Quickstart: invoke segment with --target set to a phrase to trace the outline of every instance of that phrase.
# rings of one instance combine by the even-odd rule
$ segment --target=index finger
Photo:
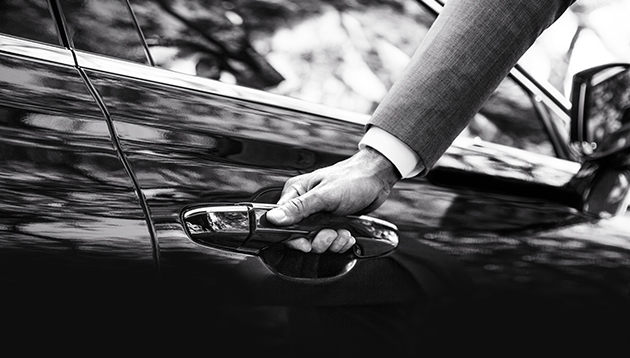
[[[281,196],[277,203],[278,205],[282,205],[295,198],[300,196],[300,192],[298,190],[295,186],[291,185],[291,186],[283,188],[283,190],[281,194]]]

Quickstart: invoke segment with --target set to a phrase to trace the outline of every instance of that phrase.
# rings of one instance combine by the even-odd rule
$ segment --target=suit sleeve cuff
[[[424,168],[419,156],[408,146],[397,138],[389,133],[375,126],[371,126],[365,134],[359,144],[359,149],[363,149],[366,145],[376,150],[392,162],[403,178],[409,178],[418,175]]]

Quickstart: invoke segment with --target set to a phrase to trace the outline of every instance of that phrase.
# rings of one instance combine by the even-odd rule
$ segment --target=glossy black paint
[[[348,273],[336,279],[308,281],[313,265],[337,265],[336,258],[322,259],[314,254],[286,253],[281,245],[271,256],[286,255],[285,268],[306,275],[300,280],[288,279],[257,256],[205,247],[189,239],[180,216],[185,208],[205,203],[249,201],[274,203],[286,178],[328,165],[353,154],[362,134],[364,118],[268,94],[77,51],[40,45],[0,35],[0,274],[6,305],[22,303],[16,317],[31,317],[63,306],[56,319],[117,305],[150,312],[141,316],[171,339],[182,338],[204,343],[248,341],[256,346],[280,349],[308,344],[309,327],[331,330],[331,337],[356,344],[353,352],[404,351],[409,343],[419,352],[515,349],[514,345],[551,343],[559,350],[598,344],[601,348],[624,340],[630,315],[630,214],[604,219],[583,212],[581,193],[573,184],[582,164],[480,141],[463,139],[454,144],[427,177],[400,181],[386,203],[371,215],[396,224],[401,239],[397,250],[388,256],[358,261]],[[51,293],[65,305],[40,304],[40,297]],[[184,325],[201,320],[206,328],[193,332]],[[357,317],[376,324],[349,325]]]
[[[130,294],[146,292],[154,286],[158,274],[153,258],[154,250],[147,229],[147,221],[139,206],[135,191],[111,141],[109,130],[100,111],[75,68],[62,62],[46,61],[55,57],[71,59],[70,54],[61,52],[43,53],[34,46],[20,48],[18,42],[2,42],[21,55],[1,54],[0,61],[1,84],[0,91],[0,215],[0,277],[6,325],[15,316],[27,321],[27,317],[47,318],[49,314],[72,313],[63,303],[74,302],[77,310],[95,305],[104,312],[116,306],[123,307],[129,306],[142,307],[140,295]],[[106,297],[110,305],[104,306],[99,300]]]
[[[400,183],[388,201],[374,215],[395,223],[401,230],[401,246],[395,255],[366,264],[358,263],[349,274],[337,280],[301,287],[298,283],[279,277],[264,267],[260,259],[245,255],[230,255],[194,245],[185,234],[177,215],[183,207],[201,202],[241,201],[266,188],[279,186],[290,176],[326,165],[338,158],[340,153],[351,154],[363,129],[360,125],[241,99],[234,99],[197,91],[182,92],[176,87],[88,70],[88,74],[108,105],[125,149],[149,203],[158,234],[165,281],[188,285],[196,289],[216,285],[229,288],[219,290],[231,300],[286,305],[385,304],[417,298],[406,285],[415,283],[430,297],[451,296],[474,287],[474,294],[457,308],[467,307],[471,312],[445,309],[438,320],[464,328],[459,319],[466,316],[466,322],[486,320],[484,327],[494,334],[500,334],[509,316],[518,317],[521,321],[510,327],[516,335],[550,316],[562,321],[563,336],[587,331],[575,331],[574,314],[588,322],[618,327],[625,321],[628,299],[628,257],[627,216],[602,221],[579,211],[580,196],[568,184],[580,168],[580,164],[477,141],[462,140],[452,147],[427,178],[417,178]],[[284,146],[284,161],[269,160],[262,149]],[[311,153],[312,165],[304,168],[295,164],[296,153]],[[390,287],[392,280],[375,281],[371,276],[375,270],[386,276],[397,277],[394,283],[403,287]],[[607,232],[607,239],[592,237],[597,232]],[[483,317],[478,317],[479,311],[472,307],[484,307]],[[550,333],[545,327],[536,336]],[[214,266],[227,267],[225,274]],[[456,257],[454,263],[443,254]],[[239,289],[228,287],[237,281]]]

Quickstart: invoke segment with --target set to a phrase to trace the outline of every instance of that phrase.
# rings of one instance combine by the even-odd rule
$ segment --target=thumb
[[[269,211],[266,215],[267,219],[273,224],[281,226],[290,225],[297,223],[314,213],[322,210],[317,203],[318,202],[313,196],[306,192],[306,194],[296,197]]]

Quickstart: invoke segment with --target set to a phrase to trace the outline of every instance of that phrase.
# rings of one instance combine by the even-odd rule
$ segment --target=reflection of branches
[[[39,41],[57,44],[56,33],[50,14],[48,7],[45,1],[26,0],[2,0],[0,3],[0,32],[27,38]]]
[[[161,8],[171,15],[173,16],[183,23],[189,28],[195,31],[199,34],[205,39],[217,47],[224,54],[231,56],[234,56],[223,44],[208,34],[202,29],[197,26],[191,21],[181,15],[171,7],[168,1],[164,0],[158,0],[157,2],[159,3]]]
[[[200,42],[193,39],[184,39],[178,38],[174,39],[170,38],[164,38],[159,40],[155,45],[170,47],[186,48],[190,49],[194,51],[205,52],[217,57],[217,60],[221,61],[222,65],[229,66],[229,64],[221,57],[223,53],[205,45]]]
[[[231,40],[236,42],[236,50],[232,50],[222,42],[210,34],[193,21],[187,18],[174,9],[167,0],[158,0],[158,3],[163,10],[183,23],[188,28],[199,34],[204,39],[217,48],[217,50],[213,50],[199,43],[187,43],[187,45],[191,45],[211,54],[216,55],[216,60],[220,63],[222,67],[237,75],[243,75],[242,70],[237,68],[228,60],[235,60],[246,65],[259,75],[262,82],[262,87],[267,87],[276,85],[284,79],[272,66],[268,64],[264,58],[253,49],[247,40],[247,34]],[[252,82],[247,85],[254,85]]]

